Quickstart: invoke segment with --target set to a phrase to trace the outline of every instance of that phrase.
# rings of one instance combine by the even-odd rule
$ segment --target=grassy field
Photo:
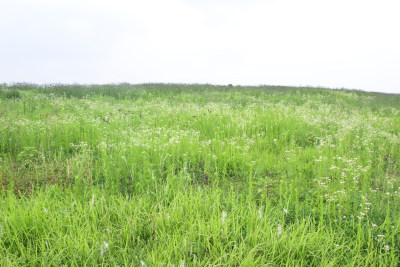
[[[59,85],[41,87],[27,84],[0,87],[0,266],[90,266],[94,265],[117,266],[349,266],[400,265],[400,96],[355,91],[280,87],[229,87],[204,85],[105,85],[101,86]]]

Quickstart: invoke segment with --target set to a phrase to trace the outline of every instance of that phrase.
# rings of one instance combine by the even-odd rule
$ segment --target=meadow
[[[0,86],[0,266],[214,266],[400,266],[400,96],[358,91],[274,86],[236,87],[205,85],[155,84],[133,85],[48,85],[17,84]]]

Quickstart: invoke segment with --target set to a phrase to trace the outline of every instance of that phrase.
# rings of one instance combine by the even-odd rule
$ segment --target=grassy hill
[[[297,88],[277,86],[249,87],[232,87],[205,85],[152,84],[136,85],[48,85],[17,84],[12,86],[1,86],[0,98],[0,265],[44,265],[200,266],[363,265],[400,265],[400,95],[317,88]]]

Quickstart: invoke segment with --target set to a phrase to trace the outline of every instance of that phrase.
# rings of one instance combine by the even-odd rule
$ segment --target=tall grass
[[[19,97],[0,97],[0,252],[0,265],[106,265],[189,266],[224,265],[228,266],[293,265],[399,265],[400,143],[400,96],[318,88],[258,87],[230,87],[205,85],[167,85],[163,84],[82,86],[18,84],[1,89],[18,93]]]

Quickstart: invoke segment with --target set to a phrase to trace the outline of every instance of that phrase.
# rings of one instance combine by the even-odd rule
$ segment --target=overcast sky
[[[245,85],[306,85],[400,93],[400,0],[337,0],[333,1],[317,0],[147,0],[140,1],[116,0],[0,0],[0,82],[67,83],[118,83],[122,82],[139,83],[157,82],[172,83],[201,83]]]

